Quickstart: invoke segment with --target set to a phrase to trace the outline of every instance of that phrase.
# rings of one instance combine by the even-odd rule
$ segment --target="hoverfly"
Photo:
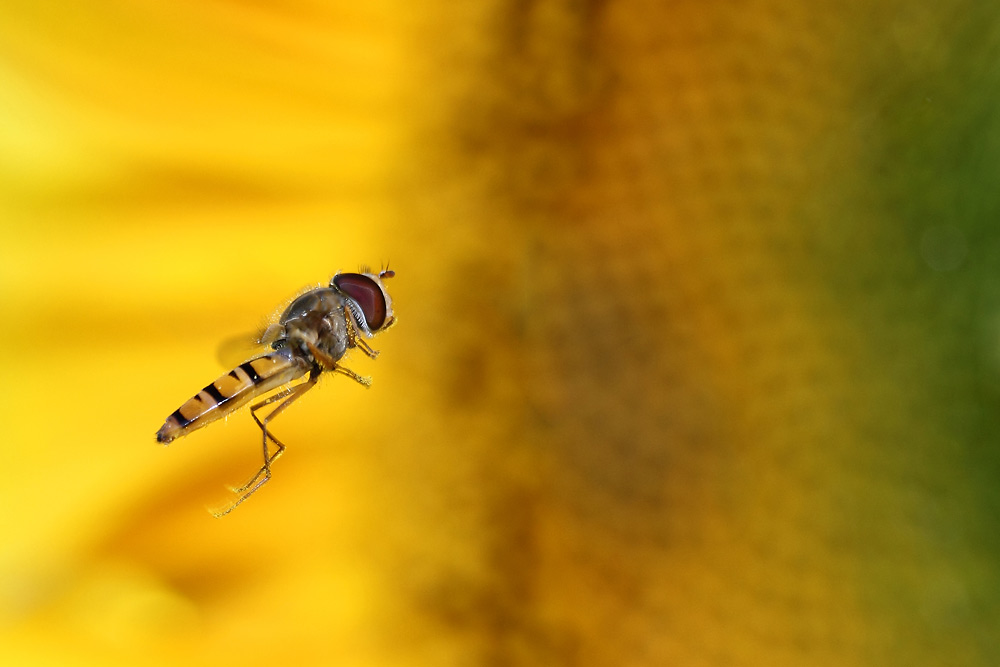
[[[376,274],[363,267],[359,273],[337,273],[326,287],[317,287],[295,298],[274,323],[267,327],[256,342],[271,347],[271,351],[246,361],[208,385],[171,414],[156,434],[157,442],[165,444],[228,415],[253,399],[307,375],[307,380],[293,386],[288,386],[249,407],[251,415],[262,432],[263,465],[247,483],[231,490],[239,496],[215,517],[226,515],[246,500],[270,479],[272,465],[286,448],[269,430],[268,424],[316,384],[321,374],[328,371],[343,374],[367,387],[372,383],[370,378],[361,376],[339,363],[350,348],[358,348],[373,360],[379,355],[365,341],[395,324],[392,303],[383,281],[396,274],[387,268]],[[263,419],[256,415],[259,409],[278,403]],[[269,441],[277,448],[271,451]]]

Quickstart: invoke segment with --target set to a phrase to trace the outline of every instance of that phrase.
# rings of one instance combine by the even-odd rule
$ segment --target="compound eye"
[[[362,274],[350,273],[345,273],[336,276],[333,280],[335,287],[352,299],[360,306],[366,320],[366,324],[370,331],[376,331],[384,325],[386,319],[387,307],[385,297],[379,285],[371,278]]]

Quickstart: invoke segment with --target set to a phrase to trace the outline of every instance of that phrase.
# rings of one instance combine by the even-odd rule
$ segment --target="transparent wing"
[[[268,317],[264,319],[256,331],[249,333],[245,332],[231,336],[223,340],[218,347],[216,357],[225,368],[230,369],[244,362],[269,350],[272,343],[282,337],[285,333],[284,326],[279,323],[280,318],[290,304],[300,296],[320,286],[312,285],[303,288],[294,296],[286,301]]]
[[[244,362],[269,350],[271,344],[280,338],[284,333],[284,327],[276,323],[271,323],[254,332],[237,334],[223,339],[217,347],[216,357],[223,367],[229,369],[233,368]]]

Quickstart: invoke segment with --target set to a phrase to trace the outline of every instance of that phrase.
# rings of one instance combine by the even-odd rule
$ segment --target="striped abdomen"
[[[293,357],[285,350],[279,350],[244,363],[216,380],[186,402],[169,416],[156,435],[157,441],[166,444],[177,438],[217,420],[243,405],[254,397],[301,377],[310,369],[308,363],[301,359]]]

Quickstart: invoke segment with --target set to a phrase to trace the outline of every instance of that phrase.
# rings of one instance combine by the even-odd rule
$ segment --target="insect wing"
[[[260,355],[270,349],[270,344],[279,337],[280,332],[275,332],[274,327],[283,332],[283,328],[276,324],[272,324],[255,332],[245,332],[227,337],[219,344],[216,350],[216,358],[223,368],[231,369],[252,358]],[[265,334],[271,337],[265,338]]]

